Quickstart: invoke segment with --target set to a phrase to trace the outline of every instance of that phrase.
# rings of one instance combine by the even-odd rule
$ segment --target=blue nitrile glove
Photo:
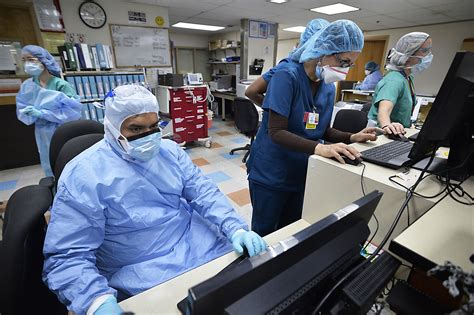
[[[123,313],[123,311],[118,304],[116,298],[113,296],[109,296],[94,313],[94,315],[119,315]]]
[[[242,254],[244,251],[244,245],[247,249],[250,257],[258,254],[266,249],[268,245],[266,243],[258,234],[252,231],[246,231],[242,229],[235,231],[231,238],[231,241],[233,245],[234,249],[238,254]]]

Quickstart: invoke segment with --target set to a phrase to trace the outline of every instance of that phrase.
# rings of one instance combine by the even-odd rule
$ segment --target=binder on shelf
[[[67,51],[65,46],[57,46],[60,56],[63,61],[65,68],[64,70],[69,70],[71,69],[68,56]]]
[[[92,59],[90,54],[89,47],[87,44],[81,43],[80,45],[82,52],[84,58],[85,64],[86,69],[94,69],[94,67],[92,63]]]
[[[98,57],[97,50],[96,46],[90,46],[92,53],[92,55],[94,59],[94,70],[95,68],[98,72],[100,69],[100,63]]]
[[[96,83],[95,78],[92,76],[88,76],[89,86],[90,86],[91,94],[93,99],[97,99],[99,97]]]
[[[137,84],[140,83],[139,76],[140,75],[133,75],[133,82]]]
[[[83,104],[82,111],[82,117],[85,119],[90,120],[91,118],[90,116],[88,104]]]
[[[75,70],[77,69],[77,65],[72,43],[67,43],[67,41],[64,45],[69,61],[70,69]]]
[[[96,120],[97,122],[97,117],[96,108],[92,103],[88,103],[87,105],[89,110],[90,118],[92,120]]]
[[[103,123],[104,119],[104,109],[100,108],[96,108],[97,118],[98,121],[102,123]]]
[[[117,85],[115,81],[115,76],[111,75],[112,76],[108,76],[109,81],[110,85],[110,90],[114,89]]]
[[[95,79],[97,87],[98,96],[99,98],[103,98],[104,96],[104,86],[102,78],[102,76],[95,76]]]
[[[96,44],[96,46],[99,62],[101,70],[102,69],[107,69],[108,67],[107,61],[104,48],[102,44]]]
[[[131,82],[128,81],[127,75],[121,75],[122,85],[124,85]]]
[[[86,99],[91,99],[92,97],[91,89],[89,81],[87,76],[83,76],[79,78],[83,79],[82,80],[83,85],[84,93]]]
[[[78,89],[76,87],[76,83],[74,77],[67,76],[66,79],[67,82],[72,86],[75,91],[78,96],[79,94]]]
[[[103,45],[103,46],[105,53],[106,60],[107,62],[108,68],[114,68],[114,65],[112,51],[110,46],[108,45]]]
[[[74,47],[77,52],[79,63],[80,68],[83,70],[87,68],[86,65],[84,56],[81,45],[77,43],[73,45],[75,46]]]
[[[74,57],[76,61],[76,69],[80,71],[81,70],[79,57],[78,54],[77,47],[75,46],[71,47],[73,48]]]
[[[134,83],[134,76],[132,75],[127,75],[127,80],[129,84],[132,83]]]
[[[101,80],[103,81],[104,97],[111,89],[110,86],[109,77],[107,76],[101,76]]]
[[[122,81],[122,76],[120,75],[116,75],[112,77],[115,77],[116,86],[120,86],[124,84]]]
[[[139,77],[139,82],[141,82],[145,83],[145,76],[142,74],[140,74]]]
[[[83,84],[82,80],[80,76],[73,77],[76,84],[75,83],[77,91],[77,92],[81,100],[85,99],[86,98],[85,96]]]

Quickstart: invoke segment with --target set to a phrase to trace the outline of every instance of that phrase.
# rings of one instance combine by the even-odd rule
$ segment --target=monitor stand
[[[429,167],[426,171],[429,173],[435,173],[441,175],[439,176],[443,176],[443,170],[447,169],[448,165],[448,159],[444,158],[435,157]],[[430,157],[427,157],[423,159],[412,165],[411,168],[413,168],[421,171],[424,170],[430,159]]]

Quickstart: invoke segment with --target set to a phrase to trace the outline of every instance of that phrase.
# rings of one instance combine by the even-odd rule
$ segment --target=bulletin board
[[[171,62],[170,45],[168,29],[164,28],[141,26],[137,26],[110,24],[110,31],[114,53],[116,67],[171,67]]]

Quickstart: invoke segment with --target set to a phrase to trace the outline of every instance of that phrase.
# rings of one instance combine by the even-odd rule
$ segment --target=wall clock
[[[105,10],[97,3],[92,1],[85,1],[80,5],[79,10],[79,14],[80,18],[84,24],[91,28],[98,29],[102,27],[106,24],[107,18]]]

